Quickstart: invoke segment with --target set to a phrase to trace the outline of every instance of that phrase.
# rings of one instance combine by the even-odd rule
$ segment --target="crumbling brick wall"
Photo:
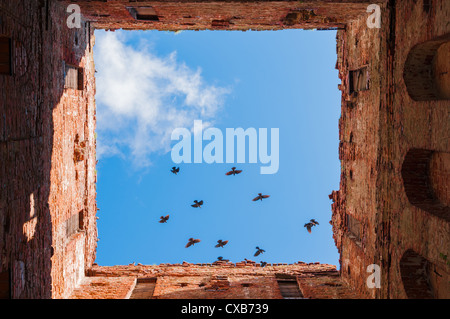
[[[348,143],[351,133],[356,144],[354,149],[342,144],[342,169],[340,189],[329,196],[335,200],[332,204],[335,240],[340,252],[341,274],[360,294],[378,298],[407,298],[400,272],[400,261],[406,250],[411,249],[424,258],[438,273],[431,271],[428,281],[435,286],[434,298],[444,298],[450,287],[448,279],[449,269],[443,256],[448,256],[450,239],[449,210],[447,198],[449,161],[449,101],[436,99],[415,100],[408,92],[405,79],[413,77],[420,79],[420,74],[407,74],[416,70],[405,68],[405,63],[412,48],[418,44],[448,35],[449,30],[450,4],[446,1],[391,1],[383,8],[382,27],[375,32],[366,28],[363,19],[353,22],[345,32],[340,32],[338,40],[338,65],[343,78],[343,98],[340,131],[341,142]],[[365,63],[370,66],[370,89],[352,98],[347,97],[348,82],[345,76],[350,68]],[[366,267],[375,263],[381,267],[381,289],[370,289],[366,284]],[[360,222],[362,237],[359,241],[352,237],[346,223],[350,214]],[[418,190],[419,201],[435,197],[439,199],[439,213],[431,210],[437,203],[424,202],[421,206],[416,199],[408,198],[408,187]],[[414,150],[422,150],[430,156],[424,163],[419,163]],[[415,184],[407,185],[409,175]],[[405,160],[409,151],[413,161]]]
[[[89,271],[82,284],[73,293],[69,298],[80,299],[128,298],[132,293],[138,278],[156,278],[156,283],[151,298],[156,299],[279,299],[283,298],[277,282],[277,278],[293,278],[297,283],[303,298],[319,298],[323,299],[356,298],[354,291],[340,280],[339,273],[333,265],[315,263],[307,264],[301,262],[294,264],[269,264],[264,268],[258,263],[250,261],[246,262],[234,263],[217,262],[210,264],[164,264],[153,266],[138,265],[120,266],[93,266]]]
[[[303,28],[307,29],[320,28],[340,28],[366,11],[367,5],[372,2],[365,0],[336,0],[320,1],[316,0],[304,1],[245,1],[191,1],[187,0],[177,1],[138,1],[123,0],[104,2],[87,1],[79,0],[70,2],[79,4],[83,14],[96,28],[113,30],[121,28],[143,30],[148,29],[169,30],[173,31],[180,30],[201,30],[210,29],[243,30],[277,30],[289,28]],[[156,17],[150,21],[140,21],[135,19],[126,7],[152,7]]]
[[[13,1],[1,0],[0,5],[0,35],[12,39],[12,75],[0,75],[1,116],[0,133],[0,245],[1,257],[0,272],[9,272],[11,280],[11,298],[40,298],[63,297],[84,277],[84,269],[89,267],[95,259],[96,236],[95,213],[95,140],[94,136],[95,122],[95,105],[94,101],[95,87],[92,50],[93,40],[93,30],[84,20],[81,29],[69,29],[64,23],[67,16],[66,7],[55,1]],[[84,69],[84,85],[82,90],[64,89],[64,62]],[[67,233],[68,220],[83,211],[83,232]],[[75,134],[86,143],[84,160],[74,161]]]

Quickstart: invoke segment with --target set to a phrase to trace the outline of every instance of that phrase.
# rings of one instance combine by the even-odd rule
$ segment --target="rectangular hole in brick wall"
[[[84,210],[81,210],[78,214],[78,218],[79,222],[78,221],[79,226],[78,224],[80,230],[84,230]]]
[[[277,282],[283,299],[299,299],[303,298],[303,295],[300,290],[296,279],[278,279]]]
[[[7,270],[3,272],[0,272],[0,299],[9,299],[11,298],[10,293],[10,284],[11,286],[10,277],[10,272]]]
[[[77,89],[79,90],[83,90],[84,86],[84,69],[82,68],[78,68],[78,74]]]
[[[148,21],[159,21],[159,18],[156,12],[153,8],[154,7],[127,7],[128,10],[133,18],[137,20]]]
[[[79,231],[79,229],[80,213],[79,213],[72,215],[66,222],[66,237],[70,237]]]
[[[357,92],[370,89],[369,88],[369,77],[368,70],[367,66],[357,70],[350,71],[349,76],[349,88],[350,92],[348,93],[352,94],[353,92]]]
[[[230,22],[227,20],[213,20],[211,23],[212,27],[226,28],[230,26]]]
[[[362,230],[361,229],[361,225],[360,221],[359,221],[352,216],[351,215],[347,215],[347,228],[349,232],[351,238],[355,240],[357,242],[356,243],[360,245],[362,240],[361,234]]]
[[[65,72],[64,74],[65,88],[68,88],[78,90],[83,90],[84,84],[84,73],[83,68],[76,67],[69,64],[65,64]]]
[[[0,35],[0,74],[9,75],[13,74],[12,73],[11,62],[11,39],[6,37],[1,37]]]
[[[355,107],[355,103],[351,101],[346,101],[346,107],[350,109],[356,108]]]
[[[130,299],[152,299],[156,283],[156,278],[138,278],[136,284],[136,285],[130,297]]]

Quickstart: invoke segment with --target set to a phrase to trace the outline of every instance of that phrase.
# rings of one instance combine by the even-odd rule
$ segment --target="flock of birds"
[[[320,224],[314,219],[311,219],[309,222],[304,224],[304,226],[310,234],[313,227]],[[231,170],[226,173],[227,176],[234,176],[241,173],[243,170],[237,170],[236,167],[232,167]],[[200,239],[189,238],[188,242],[185,246],[185,248],[192,246],[201,241]],[[194,200],[191,206],[195,208],[200,208],[204,204],[203,200]],[[228,240],[222,240],[220,238],[215,246],[216,248],[223,247],[228,244]],[[262,193],[258,193],[258,196],[252,199],[252,201],[256,201],[265,199],[270,197],[270,195],[263,195]],[[256,246],[256,251],[254,254],[255,258],[266,251],[260,247]],[[169,219],[169,215],[160,217],[159,223],[166,223]],[[176,175],[180,172],[180,167],[172,167],[171,172]],[[230,261],[224,258],[220,255],[217,260],[220,261]],[[267,263],[261,260],[261,266],[264,267]]]

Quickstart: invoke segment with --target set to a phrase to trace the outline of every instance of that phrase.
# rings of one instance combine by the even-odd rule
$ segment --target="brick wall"
[[[233,30],[274,30],[286,28],[319,28],[342,27],[350,20],[354,19],[366,11],[367,6],[370,1],[364,0],[345,0],[323,1],[314,0],[306,1],[241,1],[138,1],[123,0],[104,2],[82,1],[69,1],[79,4],[83,15],[92,22],[95,27],[103,29],[137,29],[182,30],[224,29]],[[126,8],[132,6],[151,6],[158,17],[158,21],[136,21]]]
[[[400,261],[407,249],[412,249],[436,269],[440,269],[440,276],[428,279],[435,282],[435,299],[445,296],[441,289],[449,291],[448,266],[442,256],[449,255],[450,232],[448,199],[448,172],[450,148],[448,134],[450,130],[448,101],[427,97],[422,93],[423,100],[411,96],[406,85],[409,78],[421,80],[421,75],[406,62],[410,51],[419,44],[444,38],[448,38],[449,29],[450,5],[448,1],[435,0],[426,2],[420,1],[402,1],[390,2],[383,8],[382,25],[378,32],[365,28],[363,19],[352,22],[351,26],[338,37],[338,64],[343,81],[341,88],[343,92],[342,114],[340,122],[340,140],[347,143],[351,132],[356,145],[356,156],[344,144],[342,150],[342,171],[340,189],[329,196],[335,200],[332,205],[335,241],[340,252],[341,274],[360,294],[378,298],[407,298],[400,272]],[[364,92],[353,98],[346,95],[347,87],[345,75],[347,70],[364,63],[368,64],[371,71],[369,92]],[[362,222],[364,236],[361,245],[357,245],[350,237],[344,221],[347,213]],[[382,289],[368,289],[365,283],[367,276],[366,267],[373,263],[381,265]],[[415,149],[426,153],[430,156],[422,164],[418,162],[420,157],[414,155]],[[416,196],[408,196],[410,188]],[[402,166],[407,174],[402,175]],[[438,213],[433,212],[438,204]],[[414,182],[408,185],[408,179]],[[430,202],[430,198],[439,200]],[[349,98],[351,103],[345,103]]]
[[[11,38],[12,48],[12,75],[0,75],[0,181],[0,244],[1,258],[0,271],[11,271],[12,298],[55,298],[64,297],[84,275],[84,268],[89,267],[95,258],[96,237],[95,212],[95,141],[94,137],[95,121],[95,108],[94,99],[95,87],[92,52],[93,30],[83,20],[82,29],[69,29],[65,24],[66,16],[65,7],[55,1],[14,1],[0,0],[0,35]],[[84,68],[85,85],[83,90],[64,89],[64,62]],[[66,229],[68,219],[84,210],[84,233],[68,237]],[[76,133],[87,142],[84,161],[74,162],[74,141]]]
[[[88,275],[70,297],[76,299],[116,298],[121,299],[129,297],[136,284],[136,278],[156,278],[156,283],[153,294],[153,299],[281,299],[282,297],[276,278],[293,278],[297,281],[304,298],[356,298],[357,296],[352,289],[347,286],[340,280],[339,273],[333,265],[315,263],[307,264],[301,262],[294,264],[269,264],[263,268],[258,262],[244,262],[232,263],[218,262],[211,264],[164,264],[153,266],[138,265],[120,266],[94,266],[88,271]]]
[[[380,196],[380,207],[383,214],[391,221],[390,230],[390,241],[385,243],[387,252],[390,256],[391,264],[386,265],[387,279],[390,284],[390,291],[385,295],[394,298],[406,298],[399,274],[399,261],[407,249],[412,249],[437,267],[443,269],[442,276],[438,278],[449,292],[450,284],[448,280],[449,269],[444,260],[440,257],[441,253],[449,255],[450,251],[450,223],[444,219],[428,213],[416,207],[409,202],[405,194],[403,184],[399,174],[404,157],[411,148],[421,148],[446,153],[450,152],[449,136],[450,124],[448,120],[449,110],[449,101],[442,100],[416,101],[408,94],[404,79],[405,62],[410,51],[416,44],[431,40],[450,33],[450,27],[448,23],[450,15],[450,5],[448,1],[437,0],[429,2],[430,6],[425,6],[423,1],[417,1],[414,5],[407,1],[403,2],[396,7],[395,16],[395,28],[396,32],[393,65],[393,81],[392,85],[396,92],[392,97],[392,107],[387,108],[383,116],[383,150],[386,160],[392,162],[393,168],[385,173],[386,189]]]

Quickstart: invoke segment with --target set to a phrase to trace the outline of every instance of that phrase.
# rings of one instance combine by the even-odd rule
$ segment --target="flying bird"
[[[308,232],[311,233],[311,230],[313,226],[319,225],[319,223],[314,219],[310,219],[310,222],[305,224],[304,227],[306,227]]]
[[[166,223],[169,218],[169,215],[165,215],[167,216],[161,216],[160,219],[159,223]]]
[[[172,167],[172,168],[171,172],[175,174],[176,176],[177,174],[180,170],[180,168],[178,167]]]
[[[260,254],[265,252],[266,251],[262,249],[257,246],[256,248],[257,250],[254,255],[255,257],[259,255],[260,255]]]
[[[253,201],[261,200],[261,202],[263,198],[267,198],[271,196],[269,195],[262,195],[262,193],[258,193],[258,196],[253,199]]]
[[[310,222],[305,224],[304,227],[306,227],[308,232],[311,233],[311,231],[312,227],[317,225],[320,224],[313,219],[311,219]]]
[[[223,248],[228,242],[228,240],[223,241],[221,240],[216,241],[219,243],[215,245],[216,248],[221,247]]]
[[[232,167],[232,170],[226,173],[227,176],[239,174],[243,171],[241,170],[236,170],[236,167]]]
[[[191,205],[192,207],[197,208],[198,206],[200,209],[203,204],[203,200],[197,201],[198,200],[194,200],[194,203],[196,204]]]
[[[263,269],[267,264],[268,263],[264,261],[260,261],[260,264]]]
[[[311,223],[307,223],[303,226],[306,227],[308,232],[311,233],[311,228],[315,225]]]
[[[189,238],[189,240],[185,247],[186,248],[191,247],[189,246],[196,244],[194,243],[199,243],[200,241],[199,239]]]

